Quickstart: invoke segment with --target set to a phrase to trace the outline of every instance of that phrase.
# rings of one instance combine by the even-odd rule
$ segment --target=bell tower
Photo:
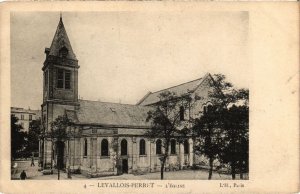
[[[42,69],[43,73],[43,102],[41,106],[42,110],[42,121],[44,132],[48,132],[51,128],[51,124],[57,117],[65,114],[65,110],[75,110],[79,106],[78,97],[78,71],[79,67],[77,58],[73,51],[63,23],[62,16],[61,16],[53,39],[50,48],[45,48],[45,52],[46,56]],[[43,142],[42,148],[43,166],[47,168],[47,164],[52,160],[52,150],[50,149],[52,146],[50,141],[45,138]]]
[[[60,20],[50,48],[45,48],[46,59],[42,68],[44,76],[43,93],[43,103],[50,101],[58,101],[61,103],[74,103],[78,102],[78,61],[73,51],[68,37],[61,16]]]

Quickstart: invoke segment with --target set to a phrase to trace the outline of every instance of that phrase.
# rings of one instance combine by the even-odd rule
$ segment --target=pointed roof
[[[174,92],[177,96],[181,96],[185,94],[194,92],[201,84],[202,82],[210,76],[211,76],[208,72],[205,76],[197,79],[168,88],[154,92],[149,92],[136,104],[139,105],[149,105],[157,103],[160,100],[159,95],[163,92],[167,91]]]
[[[49,55],[55,56],[59,56],[59,51],[63,48],[65,47],[68,51],[66,58],[70,59],[77,60],[76,56],[73,51],[68,37],[62,20],[62,17],[60,17],[60,20],[55,34],[51,45]]]

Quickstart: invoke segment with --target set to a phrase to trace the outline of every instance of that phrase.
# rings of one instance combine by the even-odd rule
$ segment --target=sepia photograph
[[[142,193],[146,194],[189,193],[299,193],[299,29],[299,4],[294,2],[204,2],[102,1],[63,1],[39,2],[7,2],[0,5],[0,183],[0,193]]]
[[[206,11],[187,14],[170,12],[14,12],[10,12],[11,73],[11,180],[83,180],[88,179],[123,180],[250,180],[249,155],[249,85],[251,65],[249,61],[249,13],[245,11]]]

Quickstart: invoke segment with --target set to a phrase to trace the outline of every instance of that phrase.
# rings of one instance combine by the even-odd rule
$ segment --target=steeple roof
[[[56,56],[60,56],[60,53],[61,49],[65,47],[68,51],[66,57],[66,58],[70,59],[77,60],[76,56],[73,51],[68,37],[62,20],[62,17],[60,17],[60,20],[55,34],[51,45],[49,55]]]

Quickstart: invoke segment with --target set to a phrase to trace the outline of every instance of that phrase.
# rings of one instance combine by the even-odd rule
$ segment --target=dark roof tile
[[[161,90],[151,93],[151,92],[149,93],[138,102],[138,105],[150,105],[158,102],[160,99],[159,100],[159,95],[163,92],[169,91],[170,92],[174,92],[176,96],[181,96],[188,93],[189,92],[194,92],[202,82],[209,74],[206,74],[204,77],[191,81],[175,86]]]
[[[150,122],[146,121],[148,113],[153,108],[143,106],[124,104],[104,102],[83,100],[79,100],[80,106],[79,110],[73,111],[66,111],[67,116],[76,123],[81,124],[87,124],[119,126],[146,127],[150,127]]]

